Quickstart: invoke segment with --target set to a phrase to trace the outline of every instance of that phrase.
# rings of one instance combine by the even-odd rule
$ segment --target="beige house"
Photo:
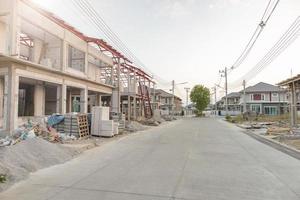
[[[180,115],[183,109],[182,105],[182,101],[181,98],[180,98],[175,95],[174,98],[174,104],[172,103],[173,101],[173,95],[161,89],[156,89],[154,93],[153,89],[151,92],[152,100],[151,102],[154,109],[160,109],[162,114],[163,114],[167,115],[172,114],[172,105],[173,107],[175,116],[176,115]],[[155,97],[154,95],[155,93]]]

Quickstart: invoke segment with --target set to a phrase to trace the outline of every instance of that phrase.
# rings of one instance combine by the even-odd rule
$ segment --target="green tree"
[[[195,102],[196,108],[198,113],[196,114],[201,115],[202,115],[202,113],[206,107],[207,107],[210,102],[210,90],[204,86],[202,85],[197,85],[195,86],[194,86],[191,92],[190,97],[191,100],[194,104]]]

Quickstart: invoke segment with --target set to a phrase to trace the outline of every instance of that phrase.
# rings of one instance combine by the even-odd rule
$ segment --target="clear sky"
[[[180,93],[185,100],[183,87],[191,87],[196,84],[203,84],[210,88],[218,81],[219,77],[218,71],[226,66],[230,67],[242,51],[256,27],[269,0],[89,0],[112,29],[140,60],[153,72],[169,82],[174,79],[177,83],[188,81],[189,85],[179,85]],[[239,78],[257,63],[277,41],[300,14],[300,0],[281,0],[270,20],[247,60],[237,69],[229,75],[229,83]],[[289,47],[289,48],[261,73],[246,84],[251,85],[261,81],[274,84],[291,76],[291,69],[294,75],[300,73],[300,38]],[[90,35],[101,37],[101,34],[96,34],[95,29],[82,18],[70,0],[34,0],[40,4],[58,15],[77,28]],[[229,92],[236,91],[241,88],[229,88]],[[221,97],[223,91],[218,91],[217,96]],[[161,86],[166,90],[171,86]]]

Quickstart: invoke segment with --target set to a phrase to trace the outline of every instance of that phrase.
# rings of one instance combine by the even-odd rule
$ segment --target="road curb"
[[[291,147],[279,142],[272,139],[267,138],[258,134],[253,133],[248,130],[243,130],[242,132],[247,135],[253,138],[262,143],[266,144],[271,147],[295,158],[299,160],[300,160],[300,151],[292,147]]]

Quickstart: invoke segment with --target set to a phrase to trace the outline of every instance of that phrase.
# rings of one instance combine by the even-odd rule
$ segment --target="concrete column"
[[[42,58],[43,46],[43,41],[39,39],[34,39],[33,55],[31,56],[33,56],[32,61],[36,63],[40,63],[40,62]]]
[[[133,91],[133,96],[134,94],[133,99],[133,119],[136,120],[137,118],[136,113],[137,115],[137,111],[136,102],[137,104],[136,100],[137,101],[136,97],[137,91],[136,92],[137,84],[136,76],[136,72],[134,69],[134,74],[133,79],[134,77],[133,84],[134,85],[133,88],[134,86]]]
[[[131,121],[131,97],[132,96],[128,95],[128,121]]]
[[[112,93],[111,102],[112,112],[117,113],[118,113],[118,110],[120,106],[119,107],[120,102],[118,100],[118,92],[117,90],[119,89],[113,89]]]
[[[43,116],[45,113],[45,89],[43,85],[40,85],[43,83],[39,83],[35,85],[34,92],[34,116]]]
[[[85,89],[81,89],[80,94],[80,112],[83,113],[87,113],[88,103],[88,91],[86,87]]]
[[[133,100],[133,119],[136,120],[137,119],[136,116],[136,95],[134,95]]]
[[[0,118],[3,118],[3,114],[4,110],[3,112],[4,98],[4,79],[0,78]]]
[[[127,82],[128,95],[127,99],[128,97],[127,104],[127,116],[129,122],[131,119],[131,91],[132,93],[131,88],[132,84],[131,83],[131,77],[129,69],[127,72],[127,79],[128,77]]]
[[[118,106],[118,113],[121,113],[121,104],[120,106],[121,102],[121,80],[120,73],[121,75],[120,69],[121,65],[120,61],[121,63],[120,59],[118,59],[117,72],[117,81],[118,79],[117,87],[118,91],[117,89],[118,93],[117,91],[118,97],[117,96]]]
[[[68,101],[68,108],[69,112],[72,112],[73,103],[72,100],[72,90],[70,90],[68,94],[67,92],[68,99],[67,97]]]
[[[13,66],[9,68],[9,72],[4,78],[4,111],[3,124],[3,128],[10,134],[12,134],[14,130],[18,127],[18,101],[19,81],[19,76],[17,76],[15,72],[15,68]]]
[[[296,95],[295,82],[294,82],[290,84],[291,91],[291,95],[290,110],[291,117],[290,124],[291,122],[291,127],[294,127],[297,123],[297,111],[296,104],[297,100],[296,99]]]
[[[86,46],[85,60],[85,64],[84,73],[87,74],[88,74],[88,43]]]
[[[66,71],[68,63],[68,43],[64,40],[63,39],[62,46],[62,51],[61,55],[62,59],[62,66],[61,70],[64,71]]]
[[[66,112],[67,100],[67,87],[64,83],[63,85],[57,87],[57,112],[63,114],[67,113]]]
[[[102,106],[102,98],[101,94],[97,94],[96,96],[97,100],[96,105],[98,106]]]
[[[9,20],[8,25],[9,23],[9,30],[8,28],[9,34],[9,38],[7,44],[7,48],[10,55],[14,56],[18,56],[20,52],[20,39],[19,35],[20,29],[20,18],[18,14],[18,4],[17,0],[16,0],[7,1],[10,3],[10,11]]]

